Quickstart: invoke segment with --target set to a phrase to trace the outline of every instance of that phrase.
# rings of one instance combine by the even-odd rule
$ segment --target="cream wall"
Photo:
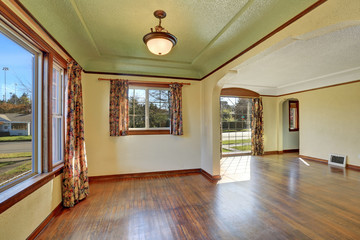
[[[281,102],[286,98],[296,98],[299,100],[300,140],[300,154],[303,155],[328,160],[329,154],[334,153],[347,155],[349,164],[360,166],[360,106],[360,82],[332,87],[279,97],[277,101]]]
[[[201,168],[201,115],[200,111],[201,107],[201,82],[191,81],[191,86],[183,85],[183,116],[184,136],[162,135],[131,135],[119,137],[109,137],[109,93],[110,81],[98,81],[98,77],[107,78],[119,78],[118,76],[89,74],[82,74],[84,108],[85,136],[89,176],[96,176],[118,174],[146,172]],[[154,81],[165,81],[174,82],[174,79],[145,78],[137,77],[125,77],[129,80]]]
[[[61,175],[60,175],[20,201],[4,212],[0,214],[0,239],[22,240],[27,238],[42,222],[62,201],[61,190]]]
[[[277,151],[278,149],[278,129],[279,123],[278,114],[279,110],[278,105],[278,101],[276,97],[262,97],[263,105],[263,111],[264,133],[264,150],[265,152],[270,151]]]

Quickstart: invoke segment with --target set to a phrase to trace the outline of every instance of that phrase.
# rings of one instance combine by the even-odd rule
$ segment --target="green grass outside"
[[[250,143],[251,141],[251,139],[244,139],[242,140],[226,140],[222,142],[223,145],[234,144],[246,143]]]
[[[0,168],[1,168],[5,166],[10,165],[14,162],[0,162]]]
[[[251,147],[250,145],[246,145],[244,146],[240,146],[232,147],[232,148],[237,150],[238,151],[251,151]],[[236,152],[235,150],[231,150],[223,148],[222,149],[223,154],[225,152]]]
[[[7,180],[12,179],[12,178],[17,176],[21,174],[31,170],[32,168],[32,162],[33,161],[29,160],[27,161],[26,161],[21,165],[10,170],[2,174],[1,173],[0,180],[0,185]]]
[[[32,156],[32,152],[21,152],[19,153],[1,153],[0,155],[0,159],[18,158],[19,157],[30,157]]]
[[[242,146],[241,146],[231,147],[240,151],[251,151],[251,145],[244,145]]]
[[[230,150],[226,149],[222,148],[222,152],[233,152]]]
[[[251,130],[249,129],[222,129],[223,134],[225,132],[251,132]]]
[[[23,141],[30,141],[32,140],[32,136],[3,136],[5,137],[0,137],[0,142],[8,142]]]

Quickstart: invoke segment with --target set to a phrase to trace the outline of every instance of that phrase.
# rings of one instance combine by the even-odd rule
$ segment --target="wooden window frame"
[[[34,57],[33,63],[31,83],[31,94],[29,95],[32,100],[31,103],[31,133],[32,131],[31,152],[31,172],[23,175],[16,176],[16,178],[6,183],[0,187],[0,194],[5,191],[26,180],[42,172],[42,153],[40,149],[41,143],[42,145],[41,138],[43,131],[41,125],[41,115],[42,111],[41,102],[41,97],[43,93],[42,88],[42,77],[41,67],[44,61],[44,56],[42,51],[41,51],[35,46],[23,35],[13,29],[6,20],[0,17],[0,32],[13,43],[17,45],[25,50]]]
[[[52,106],[51,101],[47,101],[52,98],[52,89],[51,89],[53,64],[55,60],[66,72],[67,62],[47,41],[64,51],[63,53],[68,59],[70,55],[60,46],[57,43],[46,31],[42,30],[50,39],[46,41],[41,37],[8,7],[4,2],[0,1],[0,19],[11,29],[22,36],[32,45],[42,53],[42,62],[39,66],[39,73],[41,76],[41,99],[39,99],[39,103],[41,111],[38,115],[38,121],[42,129],[41,134],[39,137],[39,144],[38,149],[41,162],[41,166],[39,173],[5,190],[0,193],[0,214],[29,195],[62,173],[63,167],[63,162],[53,166],[52,161],[52,150],[51,114]],[[28,13],[24,13],[21,7],[16,3],[11,3],[18,10],[29,17],[30,21],[36,25],[36,23]]]
[[[289,111],[288,115],[289,119],[289,130],[290,132],[299,131],[299,102],[294,100],[289,100]],[[296,126],[295,128],[291,128],[291,109],[292,109],[291,105],[294,104],[297,106],[295,107],[296,111],[295,126]]]
[[[146,128],[140,128],[138,129],[132,128],[128,130],[128,135],[169,135],[170,133],[170,127],[168,128],[152,128],[154,129]],[[137,83],[133,83],[129,84],[129,88],[136,89],[143,89],[147,90],[147,91],[152,89],[159,90],[169,90],[169,84],[162,84],[152,83],[141,82]],[[146,102],[148,102],[148,99],[146,99]],[[145,111],[147,112],[146,108]],[[145,105],[148,106],[148,104]]]
[[[60,70],[62,77],[61,82],[62,86],[61,93],[61,114],[58,114],[54,114],[52,111],[52,101],[54,94],[52,91],[53,90],[52,85],[53,87],[53,79],[51,79],[51,85],[50,89],[51,95],[51,101],[49,101],[49,102],[51,106],[51,111],[49,112],[51,116],[51,121],[49,125],[49,130],[51,133],[51,137],[52,139],[54,135],[52,131],[52,120],[54,119],[54,115],[57,115],[57,117],[61,116],[62,121],[61,138],[62,149],[64,150],[65,144],[65,96],[65,89],[66,78],[65,80],[66,72],[66,67],[62,66],[55,60],[54,59],[53,65],[53,69],[57,69]],[[53,159],[53,156],[52,151],[54,146],[51,145],[51,161],[52,167],[58,166],[58,165],[63,163],[64,161],[64,152],[63,150],[62,159],[58,160]]]

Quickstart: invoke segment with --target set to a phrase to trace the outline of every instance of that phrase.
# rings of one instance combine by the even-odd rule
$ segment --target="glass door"
[[[232,154],[251,154],[251,117],[252,99],[246,98],[235,97],[225,96],[221,96],[220,101],[221,121],[222,153],[223,155]]]

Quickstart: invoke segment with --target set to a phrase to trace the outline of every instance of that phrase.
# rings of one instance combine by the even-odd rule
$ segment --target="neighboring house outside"
[[[0,136],[26,136],[31,135],[31,126],[32,114],[7,113],[3,114],[0,114]]]

